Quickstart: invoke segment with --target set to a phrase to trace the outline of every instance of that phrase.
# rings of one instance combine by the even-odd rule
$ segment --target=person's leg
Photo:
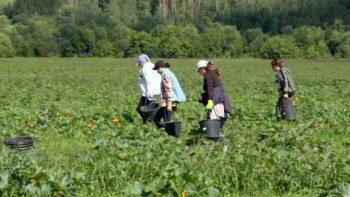
[[[277,122],[281,120],[282,120],[282,106],[283,96],[280,96],[278,99],[276,106],[276,116]]]
[[[224,106],[223,103],[218,103],[220,104],[216,104],[209,113],[209,119],[213,119],[220,120],[220,128],[222,128],[225,121],[221,119],[224,118],[225,118]],[[218,137],[220,141],[225,141],[227,140],[225,134],[224,134],[220,132]]]
[[[224,117],[220,117],[220,128],[224,128],[223,127],[225,124],[229,116],[229,113],[224,113]]]
[[[163,112],[164,123],[169,122],[171,122],[172,111],[168,111],[166,107],[165,106],[164,114]]]
[[[158,128],[161,128],[162,126],[160,123],[161,118],[165,117],[164,116],[164,111],[166,111],[166,107],[161,107],[157,112],[154,118],[153,119],[154,122]]]
[[[224,111],[224,107],[223,103],[219,103],[219,104],[214,105],[212,109],[209,113],[209,118],[212,119],[220,119],[220,117],[224,117],[225,116]]]
[[[147,103],[146,99],[147,101],[146,97],[143,97],[143,95],[140,99],[140,100],[137,106],[136,110],[140,115],[143,121],[143,123],[146,123],[147,119],[141,111],[141,107],[146,105],[147,104],[146,101]]]

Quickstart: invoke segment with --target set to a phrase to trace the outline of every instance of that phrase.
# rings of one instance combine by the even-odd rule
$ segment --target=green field
[[[276,122],[274,108],[278,97],[274,82],[275,74],[271,69],[270,60],[250,59],[213,59],[221,74],[226,92],[232,105],[233,113],[222,131],[227,135],[229,142],[221,143],[201,138],[198,122],[205,117],[204,107],[195,101],[202,91],[203,78],[195,72],[197,59],[166,59],[171,65],[170,69],[176,74],[189,102],[179,104],[179,110],[173,113],[173,121],[182,121],[182,133],[179,138],[169,137],[163,129],[158,130],[153,123],[143,124],[135,109],[140,96],[137,83],[139,67],[135,67],[136,59],[105,59],[16,58],[1,59],[0,68],[0,132],[1,140],[14,136],[34,136],[36,149],[18,152],[5,146],[0,146],[0,196],[181,196],[184,191],[186,197],[197,196],[343,196],[350,195],[350,60],[285,60],[284,64],[291,72],[297,91],[298,122]]]

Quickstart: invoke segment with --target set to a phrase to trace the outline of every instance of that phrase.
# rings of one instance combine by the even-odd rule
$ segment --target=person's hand
[[[212,110],[213,105],[213,101],[210,99],[209,99],[207,104],[205,110],[208,111]]]
[[[176,105],[172,107],[173,111],[176,111],[178,109],[177,105]]]
[[[154,98],[153,97],[153,95],[152,94],[148,94],[147,98],[150,99]]]
[[[289,98],[288,95],[289,94],[284,94],[283,97],[287,99]]]
[[[167,111],[171,112],[172,110],[172,106],[167,106]]]

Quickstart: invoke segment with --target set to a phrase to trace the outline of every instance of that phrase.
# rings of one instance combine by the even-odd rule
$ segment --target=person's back
[[[153,71],[154,65],[152,62],[148,61],[143,66],[141,70],[140,68],[139,87],[139,88],[143,96],[147,97],[150,100],[156,100],[156,96],[159,95],[160,95],[160,86],[161,78],[159,74],[154,70]]]

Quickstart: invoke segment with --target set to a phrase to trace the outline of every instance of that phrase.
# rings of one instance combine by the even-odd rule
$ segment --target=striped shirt
[[[164,75],[162,79],[161,86],[161,105],[164,106],[172,106],[172,83],[171,79],[168,75]]]

